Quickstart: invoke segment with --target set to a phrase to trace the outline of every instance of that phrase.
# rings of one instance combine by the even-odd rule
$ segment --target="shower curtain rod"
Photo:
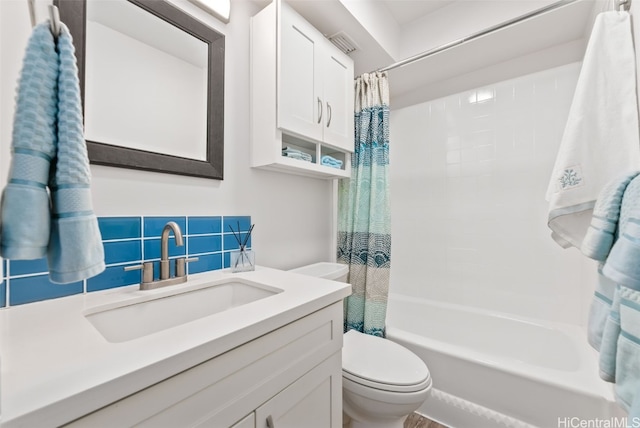
[[[401,67],[444,51],[467,42],[528,19],[582,0],[562,0],[544,7],[488,28],[484,30],[426,51],[379,69],[373,72],[384,72]],[[632,0],[614,0],[616,10],[623,10],[628,11]]]

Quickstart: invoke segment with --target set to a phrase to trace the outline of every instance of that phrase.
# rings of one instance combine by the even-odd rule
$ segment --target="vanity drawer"
[[[73,427],[88,427],[139,426],[160,427],[193,426],[204,420],[215,420],[215,426],[226,427],[230,426],[265,402],[326,359],[340,350],[342,346],[343,322],[342,302],[338,302],[223,354],[74,421],[66,426]]]

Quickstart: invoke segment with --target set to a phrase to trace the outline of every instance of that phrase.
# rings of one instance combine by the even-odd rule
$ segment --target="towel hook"
[[[52,33],[56,38],[60,33],[61,27],[59,11],[57,7],[53,5],[49,5],[50,26]]]
[[[621,11],[629,11],[630,9],[631,4],[631,0],[614,0],[615,8],[616,10]]]
[[[50,29],[55,38],[60,34],[60,30],[61,28],[59,12],[58,8],[54,5],[49,5]],[[35,0],[27,0],[28,2],[29,12],[31,24],[33,28],[36,24]]]

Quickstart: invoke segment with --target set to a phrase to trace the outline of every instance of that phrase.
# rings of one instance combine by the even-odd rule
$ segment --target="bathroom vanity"
[[[341,400],[342,299],[350,294],[350,285],[266,268],[260,268],[253,272],[232,274],[227,271],[216,271],[191,276],[187,283],[156,290],[140,291],[134,286],[31,304],[0,311],[2,427],[33,426],[151,426],[272,427],[281,422],[289,426],[338,427],[342,425]],[[175,310],[165,310],[175,302]]]

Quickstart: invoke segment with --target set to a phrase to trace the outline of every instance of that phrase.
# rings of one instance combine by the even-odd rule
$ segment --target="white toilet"
[[[430,394],[432,383],[427,366],[418,356],[400,345],[385,339],[351,330],[344,334],[342,351],[343,411],[346,416],[346,422],[351,421],[351,428],[402,428],[405,418],[420,407]],[[348,266],[336,263],[319,263],[291,270],[297,273],[345,282],[347,277]]]

